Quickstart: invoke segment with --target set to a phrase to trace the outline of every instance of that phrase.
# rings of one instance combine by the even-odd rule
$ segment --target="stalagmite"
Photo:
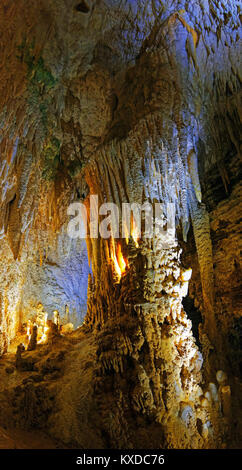
[[[199,203],[201,203],[202,199],[202,196],[200,183],[198,173],[198,169],[197,156],[195,153],[194,149],[192,149],[189,154],[188,157],[188,162],[189,170],[191,177],[196,196]]]
[[[216,336],[216,325],[214,315],[214,283],[213,262],[212,245],[210,232],[209,217],[205,207],[202,203],[199,207],[192,212],[192,222],[199,263],[203,294],[204,308],[206,313],[205,320],[205,327],[212,342]]]
[[[220,390],[221,396],[222,408],[223,414],[227,417],[231,416],[230,415],[231,403],[231,389],[229,385],[227,385],[221,387],[221,392]]]
[[[27,350],[30,351],[32,351],[36,349],[37,341],[38,329],[37,325],[34,325],[32,329],[32,330],[31,334],[30,339]]]
[[[239,393],[242,370],[240,282],[240,249],[241,191],[239,157],[240,149],[240,40],[241,20],[239,0],[225,2],[208,0],[162,2],[150,0],[91,1],[23,0],[0,2],[0,414],[0,438],[2,427],[24,439],[27,430],[33,447],[34,434],[42,431],[55,447],[111,449],[186,449],[235,448],[241,444]]]
[[[22,343],[18,345],[16,353],[16,360],[15,364],[17,369],[21,369],[22,365],[22,354],[25,350],[25,348],[23,344]]]

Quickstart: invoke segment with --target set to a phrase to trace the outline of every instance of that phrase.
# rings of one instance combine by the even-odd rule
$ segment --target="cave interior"
[[[0,5],[0,449],[74,449],[220,449],[241,447],[242,441],[241,418],[242,344],[241,271],[240,265],[241,235],[241,2],[236,0],[171,0],[37,0],[1,0]]]

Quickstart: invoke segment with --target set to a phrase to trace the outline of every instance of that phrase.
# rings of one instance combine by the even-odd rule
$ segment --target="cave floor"
[[[25,337],[18,336],[10,348],[10,352],[4,355],[0,360],[0,449],[75,449],[79,448],[88,449],[102,449],[109,448],[110,444],[103,430],[103,420],[102,411],[104,405],[109,415],[115,407],[112,397],[108,391],[110,386],[115,388],[115,384],[112,380],[112,375],[107,375],[105,382],[107,390],[104,402],[99,400],[98,389],[101,378],[99,374],[97,348],[98,343],[95,334],[90,332],[84,326],[68,334],[58,336],[46,344],[38,345],[34,351],[26,351],[22,353],[20,364],[16,368],[16,347]],[[145,441],[149,443],[148,436],[153,432],[152,443],[158,444],[161,438],[161,428],[157,425],[148,422],[141,424],[136,433],[138,443]],[[234,435],[232,441],[228,443],[228,448],[237,448],[238,436]]]
[[[96,349],[91,335],[84,333],[81,328],[68,335],[57,337],[52,344],[37,345],[36,351],[25,351],[22,355],[20,368],[16,368],[16,359],[14,351],[22,339],[20,335],[11,346],[11,352],[4,355],[0,361],[0,448],[31,448],[35,449],[72,448],[78,447],[81,441],[83,446],[92,447],[91,443],[95,434],[93,446],[103,447],[103,443],[96,435],[94,422],[90,418],[92,403],[92,378],[95,367],[95,355]]]
[[[29,432],[21,429],[13,429],[5,430],[0,427],[0,450],[3,449],[56,449],[65,448],[64,446],[56,442],[42,432],[33,431]]]

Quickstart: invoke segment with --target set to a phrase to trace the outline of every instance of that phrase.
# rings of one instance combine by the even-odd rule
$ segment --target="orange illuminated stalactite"
[[[124,235],[125,235],[126,244],[128,244],[130,239],[130,234],[135,244],[136,248],[139,248],[139,244],[138,242],[140,239],[140,234],[134,218],[135,217],[132,217],[131,222],[131,234],[129,231],[127,226],[125,226],[125,231]]]
[[[122,275],[125,271],[127,266],[127,263],[124,258],[122,252],[120,242],[117,246],[117,258],[121,273]]]
[[[129,242],[129,236],[127,228],[125,231],[126,231],[125,239],[126,241],[127,246]]]
[[[113,262],[116,273],[119,279],[120,280],[125,271],[128,266],[128,264],[126,260],[124,258],[122,252],[121,245],[119,242],[115,250],[115,244],[113,240],[112,240],[110,249],[111,259]]]
[[[134,241],[136,248],[140,247],[138,242],[140,238],[140,236],[137,225],[136,225],[134,217],[132,218],[131,229],[131,235]]]

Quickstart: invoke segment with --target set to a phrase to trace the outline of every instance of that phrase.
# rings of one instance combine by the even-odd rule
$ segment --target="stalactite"
[[[188,161],[189,171],[192,181],[196,196],[199,203],[201,203],[202,198],[201,189],[198,172],[198,167],[197,156],[195,153],[194,149],[193,149],[189,152],[188,157]]]
[[[106,240],[87,238],[89,263],[93,271],[88,280],[88,311],[81,337],[92,349],[91,373],[93,410],[98,410],[97,434],[104,436],[108,443],[120,448],[138,446],[143,438],[150,447],[210,447],[219,446],[231,413],[231,388],[222,373],[217,374],[218,388],[214,382],[215,366],[208,368],[209,357],[219,343],[214,303],[213,259],[209,217],[202,196],[198,167],[198,157],[206,171],[217,161],[228,194],[232,179],[224,166],[223,157],[240,150],[237,135],[239,124],[237,104],[229,97],[239,90],[238,50],[239,16],[236,12],[239,2],[169,2],[159,2],[159,13],[154,1],[112,2],[112,8],[105,2],[94,2],[91,14],[74,8],[67,12],[65,2],[56,10],[55,2],[42,0],[26,13],[23,0],[8,7],[0,6],[0,28],[7,35],[0,38],[1,73],[0,90],[0,263],[1,267],[0,304],[0,355],[5,352],[10,341],[15,337],[20,318],[19,306],[26,275],[27,258],[38,269],[52,263],[50,250],[59,251],[59,232],[66,229],[68,205],[76,196],[88,206],[91,195],[98,195],[100,205],[104,202],[116,203],[120,210],[122,203],[160,203],[164,205],[164,214],[159,226],[163,229],[167,223],[169,203],[174,203],[176,226],[182,229],[185,242],[192,221],[203,291],[205,324],[200,335],[202,354],[195,343],[191,322],[182,307],[182,298],[187,296],[191,270],[182,270],[181,251],[176,238],[168,249],[161,247],[164,240],[158,232],[150,240],[138,235],[133,217],[130,237]],[[33,403],[28,418],[34,424],[35,384],[24,386],[24,404]],[[40,342],[45,343],[50,328],[49,348],[55,344],[55,328],[44,317]],[[33,365],[24,360],[25,350],[20,344],[16,359],[17,373]],[[69,289],[64,275],[58,285],[62,290]],[[35,328],[31,349],[35,349],[38,335]],[[210,373],[202,387],[203,373],[202,366]],[[82,385],[78,376],[75,403]],[[65,41],[60,35],[67,23]],[[80,428],[71,422],[72,433]],[[227,141],[223,149],[223,128]],[[206,151],[199,152],[201,141]],[[68,270],[69,284],[74,280]],[[42,364],[44,373],[49,369]],[[5,37],[9,44],[4,48]]]
[[[192,221],[195,240],[200,270],[203,295],[205,318],[205,328],[209,335],[210,340],[216,344],[217,340],[217,328],[215,320],[214,301],[214,284],[213,261],[212,245],[210,233],[210,225],[208,213],[204,204],[201,204],[192,210]]]

